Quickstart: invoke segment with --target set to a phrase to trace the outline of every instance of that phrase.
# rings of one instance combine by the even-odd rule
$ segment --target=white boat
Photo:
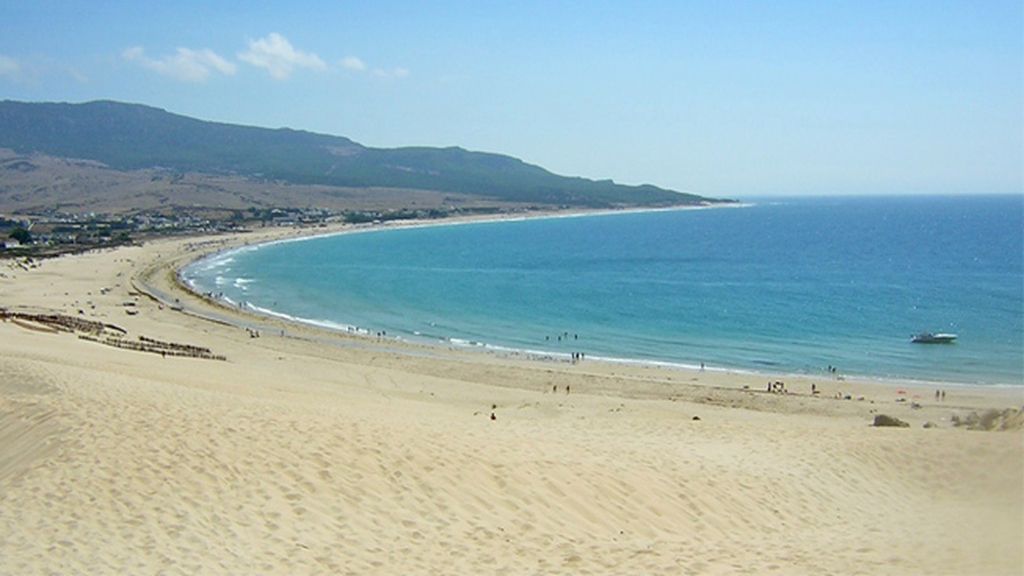
[[[957,335],[949,333],[936,333],[924,332],[912,336],[911,342],[916,343],[952,343],[957,339]]]

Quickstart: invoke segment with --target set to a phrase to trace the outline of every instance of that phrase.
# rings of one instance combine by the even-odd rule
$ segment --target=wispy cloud
[[[14,78],[21,72],[21,66],[17,60],[8,56],[0,54],[0,77],[7,77]]]
[[[329,69],[329,65],[316,54],[296,49],[287,38],[276,32],[255,40],[249,40],[246,49],[237,53],[237,60],[229,60],[208,49],[197,50],[179,47],[174,53],[161,57],[150,57],[142,46],[135,46],[123,50],[121,55],[124,60],[165,76],[188,82],[204,82],[214,74],[234,75],[237,71],[239,61],[264,70],[275,80],[286,80],[298,69],[321,71]],[[405,67],[384,68],[371,66],[364,60],[354,55],[349,55],[339,60],[335,60],[331,67],[385,79],[399,79],[409,76],[410,71]],[[7,75],[13,77],[19,74],[19,62],[0,54],[0,77]]]
[[[347,56],[340,61],[340,65],[347,70],[361,73],[369,71],[372,75],[380,78],[393,79],[403,78],[409,76],[410,72],[407,68],[402,67],[388,68],[389,69],[376,67],[371,69],[363,60],[355,56]]]
[[[203,82],[214,72],[230,76],[236,72],[237,66],[209,49],[195,50],[184,48],[178,48],[174,54],[158,58],[152,58],[146,55],[142,47],[136,46],[122,51],[122,57],[127,61],[136,63],[159,74],[183,81],[194,82]]]
[[[378,68],[373,71],[374,75],[383,78],[403,78],[409,76],[410,73],[408,69],[400,67],[389,69],[382,69]]]
[[[239,59],[253,66],[266,69],[273,78],[280,80],[287,79],[295,68],[305,68],[315,70],[325,70],[328,66],[316,54],[302,51],[295,49],[285,37],[277,33],[272,33],[263,38],[249,41],[249,45],[247,50],[238,54]]]
[[[366,70],[367,68],[366,64],[359,58],[354,56],[348,56],[341,60],[341,66],[348,70],[361,72]]]

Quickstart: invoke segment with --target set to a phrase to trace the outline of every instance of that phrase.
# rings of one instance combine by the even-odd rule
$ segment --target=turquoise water
[[[199,291],[221,293],[229,301],[330,326],[351,326],[396,337],[566,354],[583,351],[587,356],[746,369],[774,373],[820,373],[831,364],[844,373],[872,377],[1015,385],[1024,384],[1024,198],[1017,196],[827,198],[762,201],[746,207],[470,224],[368,232],[276,244],[217,256],[189,267],[184,275]],[[926,330],[959,333],[960,339],[953,345],[910,344],[910,334]]]

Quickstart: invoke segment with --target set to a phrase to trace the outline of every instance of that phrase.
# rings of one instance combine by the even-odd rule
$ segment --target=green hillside
[[[37,153],[98,161],[118,170],[162,168],[178,171],[233,175],[291,183],[354,187],[388,187],[462,193],[506,201],[595,207],[618,206],[665,206],[703,203],[710,199],[649,186],[633,186],[556,175],[512,157],[453,148],[416,147],[385,149],[364,147],[346,138],[287,129],[269,129],[202,121],[146,106],[105,101],[77,104],[0,101],[0,146],[22,153]]]

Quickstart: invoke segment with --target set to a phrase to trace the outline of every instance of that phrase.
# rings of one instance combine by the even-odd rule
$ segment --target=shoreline
[[[232,255],[242,251],[259,249],[265,246],[345,235],[408,229],[494,223],[540,219],[612,216],[621,214],[726,208],[745,208],[755,205],[750,203],[720,205],[649,209],[605,210],[502,217],[494,218],[487,216],[435,221],[398,221],[381,225],[344,225],[340,228],[320,233],[301,234],[302,228],[289,228],[300,235],[229,246],[199,255],[177,267],[175,272],[182,289],[202,298],[209,298],[227,310],[248,314],[256,318],[273,318],[331,332],[336,332],[366,338],[371,341],[380,340],[371,329],[352,324],[338,324],[297,317],[248,302],[237,303],[229,299],[222,300],[207,295],[185,278],[185,270],[202,262]],[[770,371],[756,368],[719,364],[704,367],[707,371],[750,376],[770,379],[774,378],[842,382],[847,380],[868,382],[897,389],[905,387],[922,388],[950,387],[968,389],[977,388],[1024,389],[1024,383],[1018,384],[1007,382],[969,382],[961,380],[941,380],[903,376],[882,376],[853,372],[832,374],[780,370]],[[526,357],[556,362],[571,362],[571,353],[554,350],[530,349],[483,341],[468,341],[404,335],[384,338],[388,341],[444,349],[454,346],[467,351],[496,356]],[[621,357],[602,353],[587,357],[587,362],[601,362],[613,365],[632,365],[690,372],[700,370],[700,364],[674,360]]]
[[[319,237],[417,227],[471,224],[478,220],[447,223],[419,222],[414,224],[396,223],[383,227],[332,230],[323,234],[303,235],[302,230],[292,228],[271,232],[267,241],[248,242],[246,236],[214,237],[225,239],[224,246],[194,257],[190,256],[172,264],[165,262],[161,271],[174,278],[173,287],[198,302],[199,307],[190,307],[185,300],[182,311],[208,321],[223,323],[238,329],[258,329],[261,323],[278,324],[310,332],[316,340],[341,342],[340,347],[356,347],[368,350],[384,350],[401,358],[429,357],[449,361],[454,354],[461,362],[509,362],[515,365],[522,364],[534,369],[579,370],[593,368],[593,374],[647,378],[652,373],[667,381],[681,377],[697,388],[762,393],[765,383],[782,379],[792,388],[800,387],[799,396],[814,383],[819,391],[834,390],[833,396],[820,396],[824,400],[866,401],[872,404],[892,395],[911,393],[914,398],[927,399],[934,390],[954,388],[971,397],[1006,400],[1012,399],[1007,405],[1024,405],[1024,386],[867,377],[841,374],[835,377],[777,371],[773,372],[717,366],[701,371],[699,367],[678,363],[597,357],[588,356],[585,362],[577,364],[555,352],[520,350],[497,350],[490,346],[407,340],[390,336],[378,337],[368,329],[352,326],[352,330],[304,321],[279,313],[264,313],[247,306],[233,306],[196,290],[180,275],[186,266],[208,258],[274,243],[301,241]],[[618,390],[619,394],[627,398],[632,397],[628,390]],[[483,223],[503,222],[503,219],[484,219]],[[159,299],[158,295],[142,288],[151,298]],[[722,384],[727,380],[735,380],[738,384]],[[543,216],[539,217],[580,217],[578,216]],[[242,245],[232,243],[246,240]]]
[[[337,230],[321,235],[306,235],[223,247],[184,261],[171,267],[177,288],[225,314],[221,320],[239,328],[256,325],[259,321],[278,322],[357,342],[359,346],[376,347],[388,344],[392,352],[400,356],[430,354],[444,359],[446,353],[456,352],[471,359],[519,362],[547,367],[571,368],[578,366],[556,352],[500,350],[486,345],[458,344],[375,336],[372,331],[354,326],[350,331],[341,326],[336,328],[313,322],[307,322],[282,314],[265,314],[247,306],[241,307],[229,305],[194,289],[179,275],[185,266],[211,257],[279,242],[296,242],[315,238],[410,228],[423,228],[432,225],[458,225],[479,220],[454,222],[418,222],[408,227],[399,221],[384,228],[368,228],[349,231]],[[669,381],[675,375],[695,381],[702,375],[742,380],[738,386],[709,385],[729,389],[739,388],[750,392],[763,392],[764,382],[782,379],[792,386],[809,389],[812,383],[822,389],[836,389],[836,400],[891,396],[904,388],[914,389],[917,396],[940,388],[956,388],[969,395],[978,392],[985,396],[984,390],[989,390],[993,396],[1019,398],[1024,405],[1024,386],[877,377],[843,374],[839,377],[779,371],[771,372],[749,369],[717,366],[700,372],[699,367],[678,363],[595,357],[589,357],[584,364],[599,368],[598,373],[613,374],[617,367],[641,372],[667,372]],[[201,310],[185,311],[206,318]],[[504,219],[486,219],[482,222],[500,222]],[[541,217],[578,217],[572,216],[546,215]],[[870,395],[863,394],[865,389],[872,390]]]

